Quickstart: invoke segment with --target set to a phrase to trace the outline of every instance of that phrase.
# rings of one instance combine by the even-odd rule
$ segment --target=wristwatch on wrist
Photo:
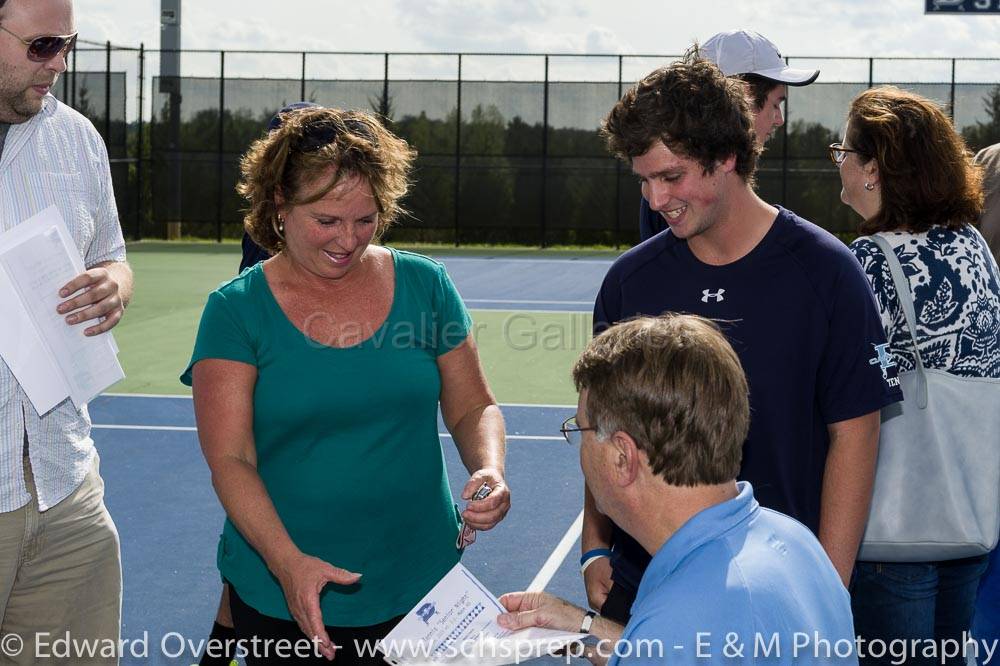
[[[591,610],[587,611],[582,621],[579,632],[585,634],[589,634],[595,617],[597,616],[597,612]]]

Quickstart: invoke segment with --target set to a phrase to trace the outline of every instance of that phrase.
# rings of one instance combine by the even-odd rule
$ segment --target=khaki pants
[[[25,478],[32,500],[19,510],[0,514],[0,664],[118,664],[117,651],[109,655],[110,646],[116,646],[120,635],[121,585],[120,551],[117,530],[103,502],[104,485],[99,473],[99,460],[96,455],[93,466],[81,485],[71,495],[45,512],[39,512],[33,480],[27,456],[24,461]],[[87,648],[74,651],[73,640],[80,646],[86,640]]]

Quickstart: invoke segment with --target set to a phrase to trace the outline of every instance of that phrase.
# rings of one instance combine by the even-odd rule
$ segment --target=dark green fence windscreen
[[[595,56],[591,71],[586,57],[574,56],[571,74],[559,70],[561,56],[503,56],[514,65],[485,66],[493,56],[458,55],[203,53],[182,54],[183,78],[162,82],[156,74],[157,52],[115,50],[113,68],[95,71],[103,50],[86,59],[86,72],[76,61],[54,92],[90,118],[107,141],[122,222],[129,238],[162,238],[171,233],[200,238],[240,237],[243,203],[235,192],[240,155],[260,136],[274,111],[301,98],[328,106],[366,110],[383,116],[391,129],[419,150],[413,187],[405,203],[409,213],[389,238],[457,243],[593,244],[627,245],[636,241],[639,188],[628,167],[609,157],[597,131],[603,117],[634,80],[636,63],[649,63],[649,56]],[[814,85],[789,89],[785,124],[767,145],[757,178],[759,194],[767,201],[783,205],[834,232],[851,234],[858,220],[839,200],[839,174],[827,157],[827,145],[840,139],[847,107],[856,94],[872,85],[898,85],[936,100],[949,112],[972,150],[1000,141],[1000,61],[922,60],[923,67],[903,60],[852,58],[816,63],[825,72]],[[298,71],[270,71],[269,57],[294,62]],[[608,75],[607,63],[618,61],[617,73]],[[810,59],[798,58],[792,64],[806,68]],[[940,72],[929,81],[927,70]],[[364,67],[342,65],[364,61]]]

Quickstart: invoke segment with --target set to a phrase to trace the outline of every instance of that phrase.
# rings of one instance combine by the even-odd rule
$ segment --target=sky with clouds
[[[921,0],[429,0],[184,0],[182,11],[183,48],[215,51],[182,56],[182,74],[216,78],[220,68],[219,50],[260,50],[368,52],[529,53],[629,55],[622,64],[623,81],[635,81],[664,62],[661,56],[681,54],[694,40],[703,41],[716,32],[741,27],[754,29],[771,39],[795,66],[821,69],[821,82],[863,82],[869,79],[868,57],[1000,58],[1000,14],[977,16],[925,15]],[[80,37],[94,42],[159,49],[160,0],[74,0]],[[543,58],[465,57],[462,66],[462,80],[542,81],[545,73]],[[385,70],[382,55],[335,56],[309,55],[307,69],[310,80],[381,79]],[[247,55],[226,53],[225,76],[298,80],[302,71],[300,55]],[[876,60],[873,69],[875,82],[943,82],[951,79],[951,61],[921,62]],[[551,58],[550,81],[618,81],[619,58]],[[457,75],[456,57],[391,57],[392,79],[454,79]],[[970,83],[996,83],[1000,69],[998,61],[962,61],[956,68],[956,81]],[[103,50],[80,55],[80,70],[101,70],[105,63]],[[117,57],[114,68],[135,76],[136,58],[125,52]],[[980,112],[981,90],[972,88],[969,102],[955,107]],[[843,109],[810,109],[815,117],[840,118]],[[160,64],[155,54],[146,61],[147,76],[156,75]],[[854,58],[858,60],[794,61],[796,57]],[[923,93],[942,100],[947,92],[935,89]],[[128,96],[129,118],[135,114],[135,100]]]
[[[739,27],[753,28],[772,39],[787,56],[895,56],[1000,57],[1000,16],[924,16],[922,0],[617,0],[354,0],[347,2],[336,0],[187,0],[182,9],[183,47],[203,49],[271,49],[349,51],[438,51],[668,54],[680,52],[695,39],[703,40],[717,31]],[[83,38],[126,45],[158,46],[160,0],[76,0],[77,20]]]

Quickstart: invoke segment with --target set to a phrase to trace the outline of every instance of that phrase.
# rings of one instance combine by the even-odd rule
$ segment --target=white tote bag
[[[986,554],[996,546],[1000,529],[1000,380],[992,378],[970,378],[924,367],[917,344],[916,319],[910,287],[892,247],[884,237],[872,236],[885,255],[912,340],[916,363],[915,370],[899,373],[905,401],[883,408],[875,486],[870,514],[858,559],[864,561],[901,562],[943,561]]]

